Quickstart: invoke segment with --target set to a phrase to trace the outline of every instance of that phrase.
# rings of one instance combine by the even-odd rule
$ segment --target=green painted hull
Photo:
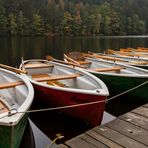
[[[0,125],[0,148],[19,148],[24,132],[28,119],[28,117],[26,114],[19,122],[19,123],[14,126],[6,126]]]
[[[148,71],[148,66],[136,65],[136,67],[143,68],[143,69],[147,69]],[[134,66],[134,65],[133,64],[133,66]]]
[[[139,78],[131,77],[115,76],[99,74],[95,74],[97,77],[104,81],[104,82],[107,86],[109,90],[110,94],[110,96],[116,95],[123,92],[133,88],[134,87],[139,85],[147,81],[148,81],[148,78]],[[145,85],[138,88],[132,91],[127,93],[126,96],[128,96],[132,98],[145,100],[148,101],[148,83],[146,84]],[[93,72],[92,74],[94,74]]]

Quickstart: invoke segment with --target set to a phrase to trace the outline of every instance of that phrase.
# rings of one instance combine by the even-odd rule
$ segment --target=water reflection
[[[47,112],[42,112],[32,113],[30,114],[30,118],[40,130],[52,140],[53,140],[56,138],[56,134],[61,134],[65,137],[62,139],[57,141],[57,143],[63,143],[63,142],[68,140],[80,134],[81,134],[87,130],[91,128],[91,126],[79,120],[78,119],[66,114],[62,113],[58,111],[45,111]],[[32,109],[39,109],[48,108],[48,107],[44,101],[40,100],[37,101],[35,100],[32,105]]]
[[[32,128],[32,127],[29,120],[28,121],[27,126],[26,126],[24,134],[20,145],[20,148],[26,148],[26,146],[29,148],[36,148],[35,143],[34,134]]]
[[[24,57],[24,59],[41,58],[45,58],[45,55],[49,54],[55,57],[56,58],[62,59],[63,58],[63,54],[64,52],[75,51],[80,51],[84,52],[87,51],[98,52],[102,52],[107,49],[113,49],[117,50],[121,48],[133,47],[134,48],[141,46],[139,47],[148,47],[148,37],[146,36],[127,36],[120,37],[116,36],[112,37],[113,36],[103,37],[73,37],[52,37],[47,36],[43,37],[0,37],[0,47],[1,51],[0,58],[0,63],[9,64],[9,65],[18,66],[21,60],[21,57]]]
[[[147,103],[147,101],[136,98],[134,98],[128,97],[128,93],[127,95],[123,95],[110,101],[106,104],[106,108],[105,110],[114,116],[117,117],[130,111],[134,109]]]

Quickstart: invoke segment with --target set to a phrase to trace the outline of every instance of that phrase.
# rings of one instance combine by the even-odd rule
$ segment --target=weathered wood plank
[[[148,103],[144,105],[142,106],[148,108]]]
[[[143,128],[148,130],[148,118],[147,118],[135,113],[130,112],[128,113],[127,113],[119,117],[121,119],[131,123],[139,126]]]
[[[120,133],[119,132],[112,129],[106,126],[98,126],[100,127],[95,127],[93,130],[99,134],[110,140],[115,143],[124,147],[133,148],[145,148],[148,146],[143,145],[145,144],[140,143],[129,137],[127,137],[127,136]],[[106,140],[106,145],[108,145],[108,143]]]
[[[76,137],[66,142],[66,146],[67,145],[73,148],[101,148],[99,147],[104,148],[108,148],[108,146],[107,146],[91,137],[85,134],[83,134],[81,135]]]
[[[74,74],[60,75],[56,76],[55,74],[55,76],[51,76],[50,78],[50,76],[44,77],[38,77],[32,79],[39,82],[48,81],[52,81],[66,79],[71,79],[76,78],[82,75],[79,75],[81,74],[75,73]]]
[[[101,135],[95,131],[94,130],[90,130],[86,132],[88,135],[101,142],[110,147],[115,148],[122,148],[122,146],[105,137]]]
[[[28,69],[39,68],[46,68],[53,67],[55,66],[51,64],[41,63],[30,63],[23,65],[26,66],[24,67]]]
[[[148,134],[147,130],[144,129],[138,126],[132,124],[128,122],[118,119],[114,120],[109,123],[108,123],[104,125],[120,133],[133,139],[148,146],[148,141],[147,136],[148,138]]]
[[[138,108],[136,108],[136,109],[131,111],[131,112],[136,113],[148,118],[148,108],[142,106]]]
[[[121,147],[136,148],[147,148],[148,146],[148,104],[143,105],[143,106],[131,111],[132,112],[127,113],[108,123],[104,125],[98,126],[90,130],[85,133],[70,140],[65,143],[65,145],[74,148],[83,147],[88,148],[101,147],[123,148]]]

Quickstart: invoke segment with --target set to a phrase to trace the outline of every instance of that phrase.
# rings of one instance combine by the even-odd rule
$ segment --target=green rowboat
[[[76,62],[80,64],[78,67],[84,70],[93,74],[102,80],[107,86],[109,90],[110,94],[110,96],[116,95],[125,91],[132,89],[137,86],[148,81],[148,70],[132,66],[127,65],[125,64],[108,61],[96,58],[90,58],[86,57],[82,60],[84,61],[77,60]],[[146,84],[138,88],[127,93],[126,96],[128,96],[132,98],[141,99],[148,101],[148,92],[147,94],[148,87],[148,83],[146,83]],[[67,62],[71,62],[69,56],[66,60],[66,55],[64,60]],[[81,68],[80,66],[81,64]]]
[[[5,70],[7,69],[0,68],[0,148],[19,148],[24,132],[28,119],[28,112],[27,114],[23,113],[16,113],[19,112],[25,112],[29,109],[31,105],[33,100],[34,92],[33,88],[29,81],[22,76],[11,71]]]

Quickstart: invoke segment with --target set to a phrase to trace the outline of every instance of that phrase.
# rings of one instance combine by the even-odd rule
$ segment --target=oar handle
[[[69,57],[65,54],[64,53],[64,57],[71,62],[75,64],[80,65],[78,62],[73,59]]]
[[[68,62],[67,60],[67,62],[60,60],[56,59],[49,55],[47,55],[46,58],[46,60],[53,61],[64,64],[69,65],[75,66],[83,68],[85,68],[85,67],[80,65],[77,61],[77,63]],[[65,55],[64,56],[65,58]]]
[[[102,55],[104,56],[93,53],[89,54],[90,53],[86,54],[85,53],[83,54],[87,57],[94,58],[101,58],[101,59],[115,61],[126,62],[126,61],[119,58],[113,57],[107,56],[109,55],[106,56]]]
[[[68,65],[76,66],[81,68],[85,68],[85,67],[74,63],[70,62],[67,61],[67,62],[60,60],[54,59],[53,61],[57,62]]]
[[[64,55],[64,56],[67,61],[66,63],[68,63],[70,65],[76,66],[81,68],[85,68],[85,67],[81,65],[76,61],[69,57],[65,54]]]
[[[24,70],[20,70],[20,69],[9,66],[8,65],[0,64],[0,67],[3,68],[4,68],[11,71],[18,73],[23,73],[25,74],[28,73]]]

